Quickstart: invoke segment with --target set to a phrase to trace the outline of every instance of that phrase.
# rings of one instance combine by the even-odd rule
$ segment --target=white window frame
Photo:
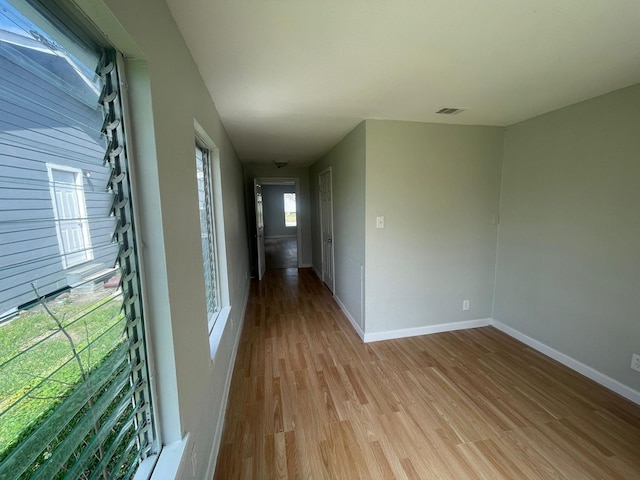
[[[90,261],[94,259],[85,199],[84,193],[83,174],[82,170],[73,167],[56,164],[48,163],[46,164],[55,224],[58,243],[63,269],[67,269]],[[57,200],[53,175],[53,170],[73,173],[75,176],[76,196],[82,231],[82,235],[85,248],[85,258],[79,261],[70,261],[68,257],[74,253],[65,251],[64,243],[60,226],[60,222],[64,220],[59,218],[59,205]]]
[[[201,238],[202,240],[207,239],[208,254],[211,260],[210,262],[203,262],[205,277],[208,275],[214,279],[213,285],[216,302],[214,310],[210,310],[207,300],[207,311],[208,331],[211,332],[217,320],[222,307],[220,281],[220,273],[217,246],[217,234],[213,181],[213,164],[210,151],[206,144],[196,136],[196,149],[201,151],[203,179],[202,177],[205,198],[202,200],[198,198]],[[205,213],[206,231],[203,230],[202,219],[200,209],[200,205],[201,201],[208,202],[205,206]],[[198,178],[198,191],[200,188],[199,182],[202,179]],[[200,175],[200,171],[197,167],[197,175]],[[196,162],[199,161],[196,154]],[[204,296],[207,297],[207,291]]]
[[[211,201],[213,216],[212,221],[215,228],[215,239],[216,259],[219,301],[219,309],[216,315],[207,318],[211,361],[214,362],[220,345],[231,310],[228,281],[227,257],[226,248],[221,170],[221,165],[219,151],[217,147],[200,124],[194,119],[195,140],[209,152]]]

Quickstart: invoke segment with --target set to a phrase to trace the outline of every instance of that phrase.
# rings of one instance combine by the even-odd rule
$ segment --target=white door
[[[83,189],[81,171],[63,167],[57,168],[48,164],[48,170],[50,178],[50,187],[54,210],[54,215],[62,260],[64,269],[93,259]]]
[[[322,280],[333,293],[334,290],[334,261],[333,238],[332,192],[332,183],[331,170],[329,169],[320,174],[319,181],[320,203],[321,236],[322,250]]]
[[[266,270],[264,234],[263,200],[262,199],[262,186],[258,179],[254,179],[255,204],[256,218],[256,234],[257,252],[258,274],[259,280],[262,280]]]

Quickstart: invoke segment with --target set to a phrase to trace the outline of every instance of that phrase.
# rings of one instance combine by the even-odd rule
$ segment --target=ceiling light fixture
[[[282,161],[275,161],[273,162],[278,169],[285,167],[288,165],[288,162]]]
[[[443,114],[452,115],[457,114],[463,111],[465,109],[453,107],[443,107],[436,111],[437,114]]]

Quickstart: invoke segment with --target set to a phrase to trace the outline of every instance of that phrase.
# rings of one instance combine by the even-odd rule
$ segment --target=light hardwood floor
[[[491,327],[366,344],[359,339],[327,291],[311,270],[270,270],[261,284],[253,283],[233,379],[215,479],[394,479],[640,479],[640,408]]]

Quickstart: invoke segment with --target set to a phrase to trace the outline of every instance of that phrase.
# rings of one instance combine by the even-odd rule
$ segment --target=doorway
[[[257,217],[261,223],[261,229],[262,235],[257,236],[259,256],[263,252],[264,257],[258,259],[264,262],[259,268],[272,269],[298,268],[300,264],[300,212],[298,207],[300,203],[298,183],[298,178],[256,178],[254,183],[256,187],[256,192],[260,191],[260,213]]]

